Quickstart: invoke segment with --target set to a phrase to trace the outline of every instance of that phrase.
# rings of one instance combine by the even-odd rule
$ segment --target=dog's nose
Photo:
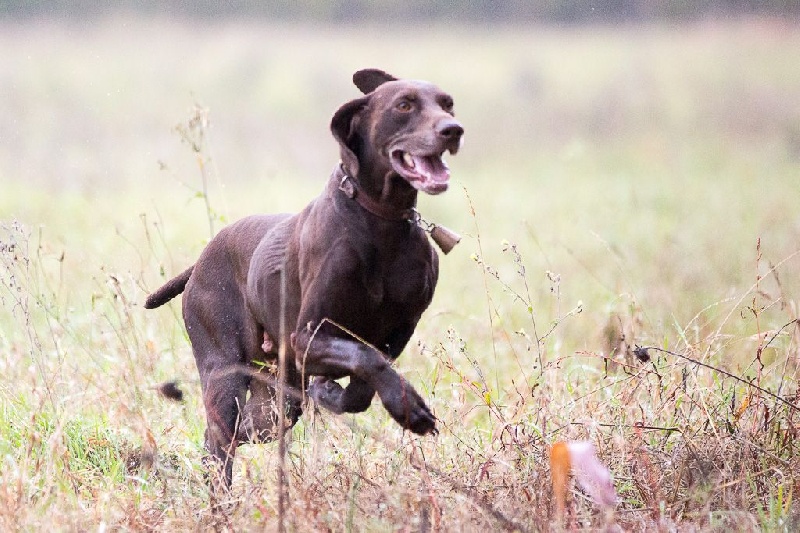
[[[458,121],[451,119],[446,119],[438,123],[437,128],[437,134],[448,141],[458,141],[465,131]]]

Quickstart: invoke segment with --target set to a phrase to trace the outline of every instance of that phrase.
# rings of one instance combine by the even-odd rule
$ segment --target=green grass
[[[446,196],[420,198],[422,215],[465,234],[464,241],[442,261],[438,293],[397,367],[430,402],[442,430],[437,439],[405,436],[377,403],[364,415],[305,414],[296,427],[287,459],[291,500],[287,518],[290,530],[488,529],[553,527],[547,450],[558,439],[591,439],[612,471],[621,502],[613,519],[625,529],[790,530],[797,528],[797,411],[723,374],[653,349],[646,365],[631,355],[632,344],[662,347],[746,379],[796,405],[800,331],[796,323],[800,288],[800,186],[800,28],[771,20],[616,28],[426,28],[404,31],[231,23],[195,26],[114,18],[98,26],[10,25],[0,27],[0,394],[0,528],[18,530],[273,528],[277,525],[276,446],[243,447],[237,460],[232,501],[212,514],[201,466],[204,417],[194,365],[177,304],[148,313],[140,306],[148,292],[195,260],[215,227],[255,212],[297,210],[319,192],[338,155],[327,124],[337,106],[358,94],[348,79],[357,68],[377,66],[399,75],[433,80],[451,92],[467,132],[463,151],[449,161],[455,181]],[[210,109],[206,198],[196,155],[174,129],[189,120],[195,101]],[[567,525],[594,530],[609,520],[576,491]],[[177,405],[157,396],[156,384],[178,378],[187,400]]]

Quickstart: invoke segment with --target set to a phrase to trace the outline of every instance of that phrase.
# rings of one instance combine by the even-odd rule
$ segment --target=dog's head
[[[367,69],[356,72],[353,77],[354,84],[366,95],[345,104],[335,113],[331,123],[331,130],[340,145],[342,162],[349,173],[373,190],[382,188],[385,181],[398,177],[414,188],[430,194],[439,194],[448,188],[450,172],[442,157],[445,152],[456,153],[460,147],[464,130],[461,124],[454,118],[452,97],[431,83],[413,80],[400,80],[380,70]]]

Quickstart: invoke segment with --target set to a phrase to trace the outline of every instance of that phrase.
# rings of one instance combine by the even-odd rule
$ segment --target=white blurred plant
[[[596,504],[604,509],[613,509],[617,501],[617,497],[610,472],[606,466],[599,461],[592,443],[588,441],[559,441],[552,446],[550,454],[551,473],[553,485],[553,492],[556,502],[556,509],[558,516],[564,516],[570,474],[572,474],[580,486]]]

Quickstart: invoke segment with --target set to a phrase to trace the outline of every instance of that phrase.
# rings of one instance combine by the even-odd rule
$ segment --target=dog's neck
[[[416,201],[416,190],[409,194],[404,191],[396,191],[393,185],[391,176],[387,175],[384,179],[384,185],[377,195],[373,195],[362,186],[357,179],[349,174],[340,162],[333,173],[333,178],[336,182],[339,190],[347,197],[356,201],[363,209],[376,216],[385,220],[402,221],[415,221],[417,214],[415,209]]]

